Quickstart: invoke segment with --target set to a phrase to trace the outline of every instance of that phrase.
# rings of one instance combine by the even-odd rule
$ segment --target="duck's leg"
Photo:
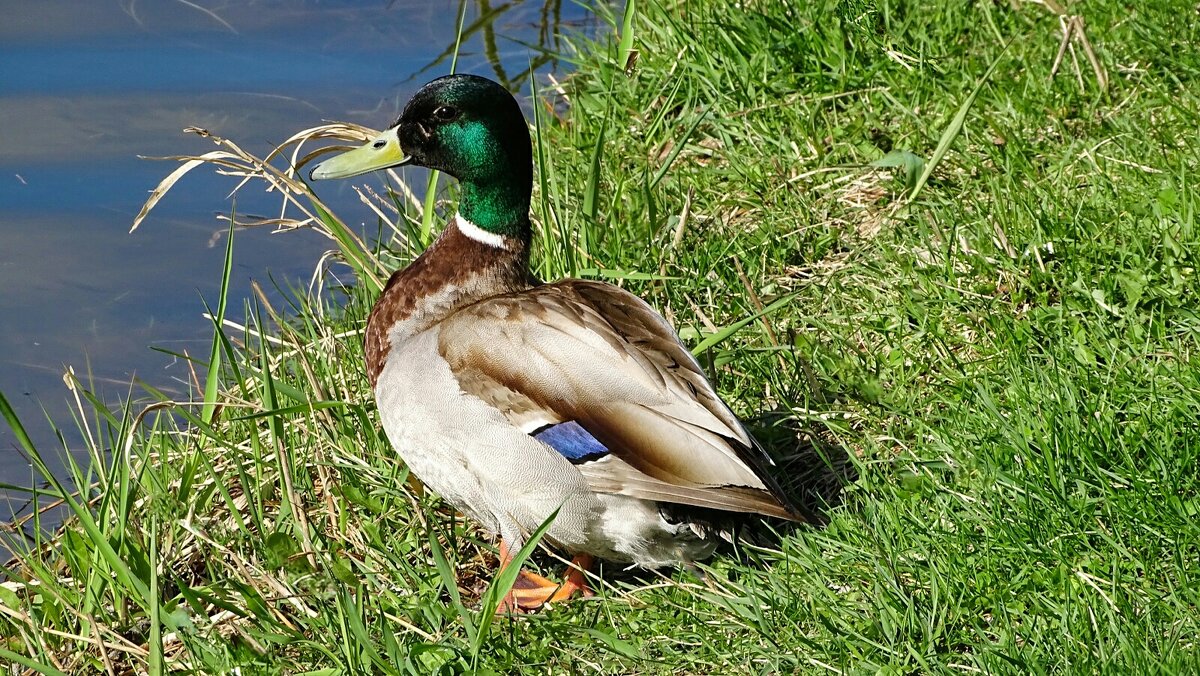
[[[590,555],[580,554],[573,558],[562,583],[558,584],[538,574],[522,569],[513,586],[506,594],[497,609],[498,614],[513,612],[524,612],[537,609],[548,603],[566,601],[578,592],[584,596],[591,596],[592,592],[588,586],[584,573],[591,565],[594,559]],[[501,540],[499,545],[500,571],[505,570],[512,562],[511,552],[506,542]]]

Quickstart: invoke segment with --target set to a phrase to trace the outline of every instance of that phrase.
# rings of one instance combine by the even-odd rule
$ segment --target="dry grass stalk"
[[[1098,85],[1101,91],[1107,91],[1109,82],[1106,70],[1100,61],[1093,46],[1087,35],[1084,18],[1080,15],[1071,13],[1055,0],[1038,0],[1042,5],[1058,16],[1061,31],[1063,35],[1049,75],[1050,80],[1055,77],[1068,50],[1071,54],[1076,76],[1080,83],[1081,91],[1084,87],[1083,78],[1075,53],[1074,41],[1078,43],[1094,73]]]

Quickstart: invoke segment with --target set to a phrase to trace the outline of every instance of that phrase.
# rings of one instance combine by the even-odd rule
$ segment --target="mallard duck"
[[[379,169],[409,164],[440,170],[460,181],[459,209],[435,242],[408,266],[392,275],[370,314],[365,333],[366,368],[386,436],[413,473],[441,497],[499,538],[499,564],[502,571],[530,534],[558,511],[543,540],[575,556],[562,585],[524,570],[502,601],[501,610],[527,610],[589,592],[584,575],[595,557],[650,568],[695,562],[711,555],[720,536],[712,516],[726,513],[756,514],[797,521],[802,519],[768,471],[774,465],[717,393],[673,329],[645,300],[602,281],[571,279],[545,284],[530,274],[532,159],[529,129],[517,102],[505,88],[481,76],[453,75],[430,81],[415,94],[395,123],[366,144],[322,162],[311,171],[311,179],[344,178]]]

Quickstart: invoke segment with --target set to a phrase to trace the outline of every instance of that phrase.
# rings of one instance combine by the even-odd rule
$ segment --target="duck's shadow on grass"
[[[829,513],[841,504],[845,487],[858,479],[857,467],[851,461],[849,451],[828,434],[823,435],[799,422],[790,411],[764,413],[750,426],[750,430],[776,462],[773,474],[787,496],[809,519],[809,527],[820,527],[827,523]],[[776,529],[787,532],[801,524],[790,524]]]

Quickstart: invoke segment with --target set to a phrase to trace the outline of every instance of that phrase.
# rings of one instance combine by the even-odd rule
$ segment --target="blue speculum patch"
[[[546,426],[535,432],[532,436],[553,448],[570,461],[575,464],[596,460],[608,454],[609,450],[586,430],[573,420],[562,423]]]

